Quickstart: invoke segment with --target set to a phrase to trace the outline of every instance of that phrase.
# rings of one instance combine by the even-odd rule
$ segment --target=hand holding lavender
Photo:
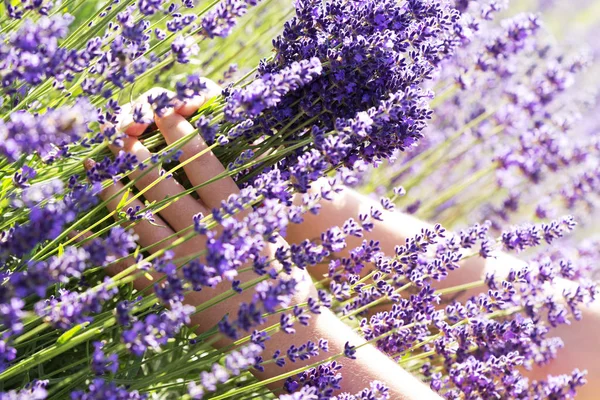
[[[437,224],[411,234],[375,235],[404,191],[399,189],[364,211],[336,214],[336,223],[322,225],[343,187],[365,180],[365,165],[376,166],[424,143],[440,143],[438,136],[425,129],[443,98],[468,85],[460,78],[445,92],[449,78],[439,72],[454,62],[469,70],[490,72],[481,82],[509,78],[499,59],[530,51],[527,40],[540,26],[535,17],[509,25],[471,66],[465,53],[480,42],[479,30],[500,8],[496,2],[403,1],[298,1],[291,19],[286,7],[273,1],[164,2],[159,0],[92,2],[66,0],[61,4],[34,1],[0,5],[0,64],[1,70],[0,119],[0,377],[6,397],[69,398],[279,398],[283,399],[422,398],[435,394],[413,380],[420,379],[445,398],[562,398],[572,396],[585,381],[583,372],[528,381],[519,368],[545,364],[558,355],[561,341],[548,335],[550,328],[582,318],[581,306],[593,302],[597,291],[584,266],[563,257],[537,258],[502,275],[492,275],[456,286],[439,284],[477,256],[493,258],[499,249],[525,251],[543,244],[554,246],[575,227],[571,216],[503,230],[485,222],[453,234]],[[462,189],[488,174],[476,164],[469,179],[408,207],[424,217],[443,216]],[[448,142],[439,148],[429,146],[421,156],[411,152],[405,166],[391,170],[390,190],[415,165],[426,166],[408,179],[410,190],[431,175]],[[549,114],[553,87],[562,88],[565,81],[550,70],[537,92],[539,102],[516,103],[538,128]],[[474,112],[453,137],[458,137],[493,114],[496,109]],[[548,289],[562,278],[574,282],[563,294]],[[476,287],[486,288],[483,293],[458,301],[457,293]],[[536,159],[529,139],[521,141],[525,159]],[[534,183],[539,175],[524,161],[521,168]],[[201,76],[224,80],[222,91]],[[278,21],[288,21],[270,46]],[[493,165],[516,165],[507,155]],[[462,148],[455,148],[452,160],[461,160]],[[158,85],[173,89],[145,92]],[[124,106],[142,92],[140,100]]]
[[[178,246],[173,244],[177,235],[170,227],[177,229],[180,236],[185,235],[190,221],[240,194],[235,182],[229,178],[223,178],[197,191],[197,199],[187,195],[160,211],[160,215],[134,225],[133,230],[139,244],[155,253],[167,247],[173,249],[159,256],[161,265],[146,277],[139,277],[132,284],[141,293],[146,293],[156,279],[165,282],[155,287],[156,296],[165,304],[182,312],[178,319],[195,328],[200,335],[222,322],[224,316],[237,314],[237,320],[233,321],[222,334],[214,337],[213,342],[217,348],[228,348],[239,338],[236,330],[248,324],[259,330],[271,330],[270,336],[256,334],[258,347],[253,350],[256,354],[270,353],[281,354],[276,363],[262,363],[252,372],[258,379],[274,382],[269,386],[280,391],[283,377],[276,380],[280,374],[292,372],[319,361],[338,359],[350,339],[357,345],[365,342],[326,308],[315,302],[308,312],[303,310],[305,304],[318,294],[306,270],[295,269],[288,277],[283,276],[275,289],[252,280],[257,275],[249,271],[237,273],[233,293],[230,285],[215,278],[206,278],[207,259],[227,250],[213,248],[215,242],[208,236],[201,235]],[[123,105],[122,110],[145,110],[151,114],[141,116],[144,121],[153,120],[168,144],[189,135],[195,135],[181,149],[180,162],[190,161],[184,170],[191,184],[207,181],[226,170],[213,154],[205,151],[207,146],[185,119],[201,106],[207,96],[193,98],[154,117],[146,101],[168,91],[156,89],[145,94],[132,105]],[[395,378],[385,386],[390,396],[411,398],[436,397],[372,346],[362,347],[353,357],[359,361],[338,360],[337,365],[360,377],[342,385],[345,391],[358,392],[375,380],[387,376]],[[128,136],[124,141],[123,149],[112,147],[116,157],[123,156],[123,150],[138,159],[149,159],[153,156],[136,137],[147,128],[148,124],[134,122],[131,115],[121,113],[119,124]],[[147,201],[155,201],[181,193],[185,189],[172,178],[150,187],[161,174],[157,171],[137,180],[138,189],[144,192]],[[118,206],[118,200],[108,200],[122,189],[122,184],[116,183],[100,193],[100,197],[107,201],[108,211],[114,211]],[[273,260],[278,249],[289,246],[281,237],[274,243],[267,243],[260,255],[267,260]],[[177,268],[182,266],[179,274],[203,290],[185,295],[177,275]],[[114,276],[129,268],[136,261],[127,259],[107,267],[107,272]],[[136,337],[125,343],[133,351],[143,353],[148,345],[147,339]],[[276,311],[277,306],[294,309],[293,318],[286,318],[287,324],[273,331],[284,315]],[[96,165],[91,160],[85,162],[89,178],[94,179]],[[281,274],[281,265],[276,261],[268,265],[271,275]],[[244,221],[247,212],[239,212],[236,217],[240,223],[236,228],[256,221]],[[266,317],[254,314],[261,306],[271,314]],[[130,205],[137,210],[144,206],[139,200]],[[238,270],[250,269],[241,262]],[[248,306],[240,309],[239,302],[246,302]],[[205,80],[207,86],[215,87],[214,83]],[[196,386],[193,391],[198,394],[202,388]],[[242,289],[256,286],[256,291]],[[213,307],[207,308],[205,303],[211,303]],[[136,172],[129,177],[136,178]],[[204,151],[201,157],[195,156]]]

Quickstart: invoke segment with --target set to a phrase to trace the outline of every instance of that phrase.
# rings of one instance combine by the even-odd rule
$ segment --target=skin
[[[571,325],[560,326],[550,331],[550,335],[560,337],[564,342],[564,348],[559,351],[557,359],[542,367],[536,367],[531,371],[523,371],[530,379],[541,380],[550,375],[570,373],[576,368],[588,371],[587,384],[578,390],[577,399],[597,399],[600,388],[600,338],[597,331],[600,324],[600,300],[597,300],[587,308],[582,309],[583,317],[582,321],[573,321]],[[345,220],[352,217],[356,219],[359,213],[368,213],[371,207],[381,208],[378,202],[353,190],[347,189],[334,195],[333,201],[321,201],[322,209],[318,216],[306,215],[304,222],[298,225],[289,224],[287,239],[290,243],[301,242],[305,237],[312,238],[319,237],[320,233],[334,226],[342,226]],[[424,228],[432,228],[432,225],[409,215],[398,212],[383,211],[382,221],[376,221],[373,231],[365,234],[364,238],[347,237],[348,249],[359,246],[363,239],[379,240],[383,253],[392,254],[397,244],[403,244],[407,238],[415,236]],[[436,284],[437,289],[452,287],[482,279],[490,272],[496,272],[499,277],[507,275],[510,269],[526,265],[523,261],[503,252],[496,252],[495,258],[472,257],[462,262],[459,269],[451,272],[446,279]],[[572,289],[577,286],[575,282],[557,278],[552,293],[561,296],[564,289]],[[481,292],[482,288],[476,288],[463,293],[457,300],[462,301]],[[327,271],[327,266],[316,266],[315,275],[319,280]],[[311,190],[319,191],[318,185]]]
[[[370,344],[357,349],[356,360],[341,357],[335,360],[343,366],[343,391],[354,393],[366,388],[375,379],[387,384],[392,399],[435,399],[440,398],[420,381],[404,370],[388,357]],[[308,327],[295,323],[296,332],[292,335],[277,331],[267,342],[263,355],[267,360],[278,348],[284,352],[292,344],[298,346],[310,340],[317,343],[320,338],[328,341],[330,350],[306,361],[288,362],[282,369],[273,363],[267,364],[264,372],[252,371],[259,379],[264,380],[321,360],[343,351],[346,341],[357,347],[365,341],[327,308],[322,308],[320,314],[312,316]],[[142,247],[150,246],[190,225],[193,216],[199,213],[206,215],[230,195],[239,191],[233,180],[227,177],[197,190],[199,200],[189,195],[182,197],[156,215],[154,225],[145,220],[132,226]],[[153,120],[167,142],[171,143],[186,135],[196,135],[182,148],[183,154],[179,161],[184,161],[206,148],[206,144],[186,118],[193,114],[218,88],[214,83],[207,81],[210,91],[204,96],[195,98],[168,111],[163,116],[147,115],[149,121]],[[138,138],[148,125],[134,123],[131,114],[134,107],[142,107],[146,114],[151,111],[147,104],[147,97],[164,89],[154,89],[139,98],[133,105],[126,105],[122,107],[119,129],[127,134],[123,148],[111,148],[115,154],[122,150],[136,155],[139,160],[146,160],[151,154]],[[213,307],[192,316],[190,326],[196,326],[199,333],[209,330],[226,314],[235,315],[241,302],[249,302],[254,290],[247,290]],[[198,185],[224,171],[224,167],[212,153],[207,153],[185,166],[185,172],[192,185]],[[301,283],[290,305],[302,303],[316,295],[316,289],[307,271],[295,268],[291,276]],[[144,194],[145,200],[156,201],[183,191],[183,187],[174,179],[165,179]],[[206,288],[199,292],[194,292],[185,298],[186,303],[196,306],[230,289],[232,284],[225,282],[213,288]],[[173,249],[175,259],[199,252],[205,245],[204,237],[197,237]],[[142,190],[159,177],[159,171],[155,169],[137,182],[137,188]],[[122,189],[122,183],[118,182],[101,192],[100,196],[104,201]],[[109,267],[108,272],[113,275],[128,267],[133,262],[129,260]],[[133,282],[136,289],[142,290],[153,282],[144,277]],[[272,259],[278,245],[269,244],[263,252]],[[257,277],[250,271],[237,276],[244,283]],[[223,338],[214,343],[218,349],[231,344],[229,339]],[[117,208],[121,195],[107,205],[111,212]],[[278,322],[279,316],[269,317],[263,328]],[[169,240],[152,248],[157,251],[173,242]],[[280,389],[283,381],[270,384],[271,389]],[[143,206],[142,202],[135,200],[130,207]],[[93,165],[93,161],[87,160],[85,165],[89,170]],[[162,275],[154,272],[152,277],[157,280]],[[140,173],[135,171],[131,176],[134,180]]]

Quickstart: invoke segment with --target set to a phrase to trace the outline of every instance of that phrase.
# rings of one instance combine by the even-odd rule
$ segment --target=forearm
[[[347,219],[352,218],[357,219],[359,214],[368,214],[372,207],[382,209],[378,202],[351,189],[346,188],[341,192],[333,195],[332,201],[320,201],[321,209],[318,215],[306,213],[303,224],[290,224],[286,238],[289,243],[297,243],[307,238],[319,238],[321,233],[334,226],[342,226]],[[374,226],[372,232],[364,232],[364,237],[346,236],[347,247],[336,255],[347,256],[352,249],[361,245],[364,239],[378,241],[384,254],[394,254],[395,246],[404,244],[407,238],[413,237],[424,229],[432,229],[433,225],[405,213],[382,210],[382,221],[374,221]],[[434,284],[438,288],[452,287],[480,279],[487,273],[504,268],[508,271],[512,267],[517,267],[525,263],[505,253],[499,253],[495,259],[486,260],[480,257],[472,257],[461,262],[461,268],[450,273],[447,278]],[[319,279],[329,271],[327,265],[320,265],[311,270],[311,274]],[[318,192],[319,186],[326,183],[319,181],[312,190]],[[466,294],[474,294],[480,292],[477,288]],[[366,269],[361,274],[368,273]]]
[[[342,363],[342,389],[353,394],[369,386],[370,382],[377,380],[383,382],[389,389],[390,399],[407,400],[420,400],[439,399],[438,395],[418,379],[402,368],[392,359],[371,345],[367,345],[357,349],[355,360],[342,357],[335,361]],[[322,314],[315,318],[302,336],[306,338],[316,337],[325,338],[330,342],[330,352],[324,356],[340,353],[343,349],[346,342],[358,347],[366,341],[328,309],[324,309]]]
[[[594,399],[600,388],[600,335],[596,332],[600,324],[600,300],[596,300],[589,308],[583,309],[583,319],[551,330],[548,336],[559,336],[564,342],[565,346],[559,353],[559,359],[543,367],[537,367],[526,374],[532,379],[546,379],[548,374],[557,374],[568,373],[577,368],[588,370],[588,384],[578,391],[578,399]],[[318,216],[308,215],[302,224],[290,227],[287,239],[291,244],[307,237],[316,238],[324,231],[333,226],[341,226],[349,218],[357,218],[359,213],[368,213],[372,206],[381,208],[377,201],[349,189],[344,189],[341,193],[334,195],[333,201],[321,201],[322,209]],[[395,245],[404,244],[406,238],[416,235],[424,228],[432,228],[430,224],[403,213],[383,211],[383,221],[376,221],[372,232],[365,233],[365,238],[347,237],[348,246],[342,255],[360,244],[363,239],[371,239],[379,241],[383,252],[387,254],[393,254]],[[437,288],[451,287],[482,280],[488,272],[495,272],[500,277],[505,276],[510,270],[524,266],[525,262],[509,254],[498,251],[493,258],[472,257],[461,262],[461,268],[451,272],[445,280],[434,283]],[[551,291],[557,296],[562,297],[563,290],[576,287],[577,283],[557,277]],[[486,287],[482,285],[461,293],[458,300],[464,300],[483,291]],[[315,270],[314,275],[320,277],[327,272],[327,266]]]

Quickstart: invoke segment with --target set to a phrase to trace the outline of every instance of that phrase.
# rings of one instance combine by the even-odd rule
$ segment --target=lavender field
[[[590,0],[54,0],[4,0],[0,8],[0,400],[184,399],[377,400],[474,399],[598,399],[600,388],[600,303],[597,281],[600,276],[600,66],[600,3]]]

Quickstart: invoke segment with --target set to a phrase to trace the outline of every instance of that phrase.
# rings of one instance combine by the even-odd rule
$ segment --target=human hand
[[[168,146],[185,137],[179,161],[183,163],[186,176],[192,186],[198,186],[196,198],[189,194],[182,194],[185,189],[175,178],[167,177],[155,166],[135,169],[128,175],[148,203],[157,202],[167,198],[174,199],[149,220],[143,219],[122,224],[131,227],[137,236],[139,245],[154,254],[168,248],[172,251],[172,258],[178,267],[195,258],[202,259],[208,236],[196,235],[179,244],[183,236],[192,231],[195,215],[210,215],[212,210],[220,208],[224,200],[240,191],[231,177],[225,175],[225,168],[213,154],[195,128],[186,120],[208,99],[218,91],[218,86],[206,79],[207,93],[193,98],[172,108],[155,115],[147,99],[164,93],[171,94],[163,89],[155,88],[144,94],[136,101],[121,107],[118,129],[125,133],[122,147],[110,146],[116,156],[122,151],[134,156],[141,163],[151,159],[152,154],[139,137],[153,120]],[[253,290],[248,290],[235,296],[235,301],[221,304],[193,315],[192,322],[202,332],[214,327],[228,313],[236,315],[240,303],[251,301]],[[116,182],[103,190],[100,196],[107,204],[107,209],[117,216],[120,207],[143,210],[145,206],[141,199],[127,199],[127,206],[122,207],[124,183]],[[218,295],[231,290],[231,282],[223,281],[211,287],[206,287],[199,291],[190,291],[185,297],[185,303],[197,306]],[[296,294],[299,300],[305,300],[309,294],[315,294],[316,290],[305,272],[295,268],[291,276],[298,284]],[[142,291],[152,286],[154,282],[164,278],[162,273],[151,271],[146,276],[137,278],[134,283],[136,289]],[[279,237],[276,243],[266,242],[262,254],[266,259],[273,260],[276,248],[287,244]],[[118,274],[133,264],[134,260],[130,258],[109,266],[107,270],[110,275]],[[236,279],[242,284],[258,277],[251,270],[238,273]],[[85,167],[93,174],[95,165],[90,159]],[[226,176],[209,184],[202,185],[217,176]],[[244,218],[246,213],[241,211],[234,217],[240,220]],[[133,113],[137,113],[136,120],[144,120],[145,123],[134,122]],[[214,230],[219,232],[218,225]]]

